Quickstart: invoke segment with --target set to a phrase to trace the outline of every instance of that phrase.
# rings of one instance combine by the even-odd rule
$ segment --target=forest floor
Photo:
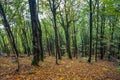
[[[114,62],[102,61],[100,60],[97,62],[88,63],[86,59],[82,59],[84,58],[70,60],[67,58],[66,57],[59,61],[59,65],[56,65],[55,62],[55,57],[45,57],[47,58],[43,61],[45,62],[40,62],[40,66],[39,67],[31,66],[32,57],[22,56],[24,57],[19,58],[20,64],[20,70],[19,72],[15,72],[17,65],[15,62],[13,57],[2,57],[1,55],[0,60],[0,80],[120,80],[120,72],[117,71],[117,67]]]

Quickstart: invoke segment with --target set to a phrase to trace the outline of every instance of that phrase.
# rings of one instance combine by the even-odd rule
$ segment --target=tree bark
[[[97,61],[97,56],[98,52],[97,54],[98,50],[97,51],[98,47],[98,33],[99,21],[99,0],[96,0],[97,6],[97,22],[96,26],[97,24],[96,29],[96,48],[95,57],[95,61]]]
[[[90,50],[88,62],[91,62],[92,48],[92,0],[88,0],[91,2],[89,2],[90,10],[90,41],[89,50]]]
[[[42,46],[42,39],[41,41],[42,37],[42,33],[40,24],[38,18],[38,14],[36,8],[36,0],[28,0],[29,2],[30,12],[31,18],[32,28],[33,42],[33,51],[34,57],[33,58],[32,65],[38,66],[39,64],[39,62],[41,58],[42,53],[43,55]],[[41,51],[41,54],[40,53]]]

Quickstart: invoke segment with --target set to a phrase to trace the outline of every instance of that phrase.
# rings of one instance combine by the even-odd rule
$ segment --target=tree
[[[92,0],[88,0],[91,2],[89,2],[90,8],[90,44],[89,48],[90,52],[89,53],[89,57],[88,62],[91,62],[92,48]]]
[[[0,5],[0,14],[3,20],[2,19],[3,23],[3,24],[7,33],[9,41],[15,54],[16,54],[16,58],[18,66],[17,70],[15,71],[19,71],[19,55],[15,42],[14,37],[10,28],[10,26],[8,22],[3,8],[1,2]]]
[[[33,42],[33,51],[34,57],[33,58],[32,65],[36,65],[34,66],[38,65],[37,66],[39,65],[39,61],[41,57],[39,57],[43,54],[42,45],[42,39],[41,41],[42,37],[42,33],[40,23],[38,19],[38,15],[36,7],[36,1],[34,0],[28,0],[29,2],[30,11],[31,17],[32,28]],[[40,53],[41,51],[41,55]]]
[[[97,56],[98,52],[97,48],[98,50],[98,33],[99,21],[99,0],[96,0],[97,6],[97,16],[96,20],[97,18],[96,25],[96,48],[95,57],[95,61],[97,61]]]
[[[57,22],[56,18],[56,14],[57,16],[56,11],[59,6],[59,4],[57,5],[55,0],[49,0],[50,8],[52,12],[53,16],[54,26],[55,35],[55,39],[56,51],[56,64],[58,64],[58,54],[60,59],[59,45],[58,42],[58,32],[57,25],[56,20]]]

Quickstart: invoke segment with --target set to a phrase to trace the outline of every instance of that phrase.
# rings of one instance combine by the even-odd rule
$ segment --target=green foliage
[[[58,31],[57,31],[59,35],[58,37],[59,39],[59,46],[61,47],[66,46],[66,42],[64,28],[66,28],[67,23],[66,20],[66,14],[68,14],[68,20],[70,24],[69,26],[70,43],[71,43],[70,47],[75,47],[71,44],[73,44],[74,36],[76,36],[78,50],[79,52],[82,51],[82,53],[89,53],[89,37],[90,39],[89,32],[89,1],[87,0],[79,1],[81,0],[67,0],[66,11],[65,13],[65,8],[64,4],[65,4],[64,0],[61,0],[61,2],[57,1],[56,2],[57,6],[58,4],[57,15],[57,20]],[[119,51],[118,45],[120,42],[119,38],[120,38],[120,13],[120,1],[118,0],[99,0],[99,12],[98,16],[99,20],[97,23],[97,7],[98,5],[96,3],[97,0],[93,0],[93,6],[92,4],[93,14],[93,33],[92,31],[93,36],[93,40],[94,48],[93,47],[94,51],[96,48],[95,44],[98,43],[97,45],[97,49],[99,53],[101,47],[104,47],[108,49],[109,51],[110,47],[112,48],[111,50],[115,52],[120,54]],[[11,27],[11,29],[15,39],[15,42],[20,53],[24,53],[25,51],[25,47],[30,47],[31,54],[32,52],[33,46],[32,41],[32,33],[30,16],[28,4],[28,1],[24,0],[14,0],[10,1],[8,0],[7,4],[5,1],[3,1],[1,2],[4,7],[5,12],[7,16],[7,19]],[[42,43],[44,47],[44,50],[47,52],[48,45],[51,49],[52,48],[53,53],[55,51],[54,47],[55,39],[55,35],[53,21],[53,16],[51,11],[49,2],[46,0],[41,0],[41,2],[37,3],[39,18],[41,23],[42,31]],[[1,29],[0,30],[0,49],[4,52],[8,51],[12,52],[12,49],[8,38],[4,28],[3,28]],[[62,23],[61,14],[62,14],[65,27],[64,27],[60,24]],[[2,20],[0,16],[0,25],[2,25]],[[26,36],[24,35],[23,30],[26,32]],[[75,28],[75,35],[73,31],[75,26],[76,30]],[[4,44],[4,41],[7,46],[7,48]],[[103,21],[104,18],[105,20],[105,22],[101,22]],[[100,43],[103,43],[103,45],[101,46]],[[97,27],[98,29],[98,35],[97,32]],[[97,36],[99,38],[96,40]],[[102,28],[102,32],[101,31],[101,26]],[[101,32],[102,34],[102,38],[101,36]],[[98,27],[97,25],[98,22]],[[48,39],[48,43],[47,41]],[[28,45],[27,43],[28,41]],[[83,47],[83,51],[82,49]]]
[[[120,65],[117,69],[117,71],[119,71],[120,73]]]

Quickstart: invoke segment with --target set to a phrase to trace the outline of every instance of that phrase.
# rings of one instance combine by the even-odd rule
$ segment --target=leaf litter
[[[77,59],[69,60],[69,59],[65,57],[61,60],[59,61],[59,65],[56,65],[55,62],[55,58],[53,57],[45,57],[47,58],[43,61],[45,62],[40,62],[40,66],[31,66],[32,57],[24,57],[19,59],[20,61],[20,71],[17,73],[15,73],[15,70],[17,66],[16,64],[12,62],[12,58],[8,57],[7,58],[3,57],[0,57],[0,80],[120,80],[120,71],[119,73],[116,69],[117,67],[118,66],[114,65],[114,62],[102,61],[101,61],[90,63],[87,62],[82,59]]]

